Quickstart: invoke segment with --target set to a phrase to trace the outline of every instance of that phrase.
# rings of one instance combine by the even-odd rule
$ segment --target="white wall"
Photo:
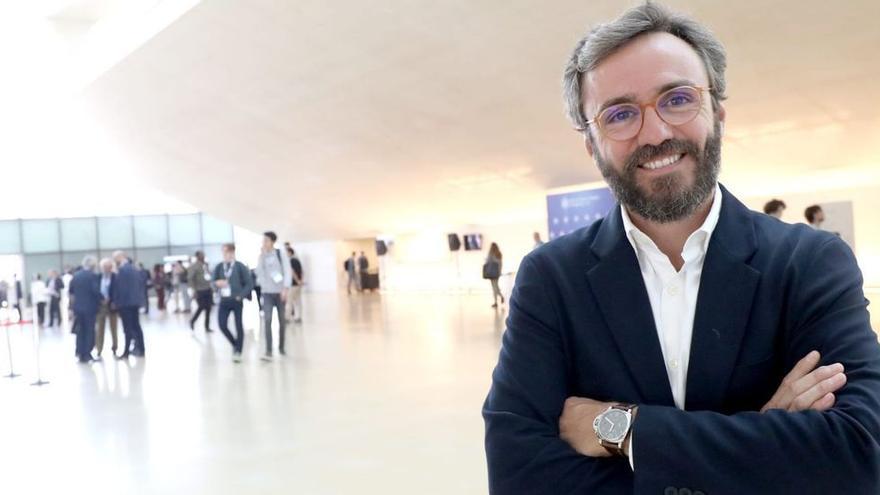
[[[451,291],[490,292],[489,283],[482,279],[482,265],[492,242],[497,242],[504,256],[503,269],[506,275],[501,280],[502,290],[509,293],[516,272],[522,259],[533,247],[532,233],[538,231],[545,240],[547,230],[544,212],[540,211],[534,220],[513,222],[499,225],[469,225],[382,236],[393,238],[387,256],[379,257],[375,250],[375,238],[338,241],[291,242],[303,265],[307,292],[330,292],[345,291],[347,277],[343,270],[343,263],[353,250],[359,255],[363,250],[370,263],[371,271],[379,268],[384,291]],[[449,252],[447,238],[448,232],[464,233],[479,233],[483,235],[483,249],[479,251],[467,251]]]
[[[341,270],[341,263],[337,263],[336,248],[338,242],[332,240],[300,242],[290,242],[300,260],[306,285],[304,289],[307,292],[336,292],[338,287],[337,278],[337,264]]]
[[[385,288],[394,291],[447,291],[454,290],[490,292],[489,282],[482,279],[482,267],[492,242],[498,243],[503,255],[503,271],[506,275],[502,279],[501,283],[509,288],[522,259],[533,247],[532,233],[537,231],[546,239],[546,221],[543,210],[539,219],[492,225],[465,225],[442,230],[434,229],[395,236],[394,241],[384,262],[385,270]],[[450,232],[461,234],[480,233],[483,237],[483,249],[479,251],[461,251],[449,252],[447,236]]]

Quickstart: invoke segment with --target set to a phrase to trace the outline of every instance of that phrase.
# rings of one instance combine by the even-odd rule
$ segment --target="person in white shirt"
[[[254,270],[257,278],[257,283],[261,288],[261,293],[263,312],[263,326],[265,333],[266,353],[260,358],[264,361],[271,361],[273,348],[272,331],[273,309],[276,310],[279,323],[279,351],[281,355],[285,355],[286,319],[285,306],[291,282],[291,269],[289,257],[279,249],[275,248],[277,236],[273,231],[264,232],[262,247],[258,262]]]
[[[101,260],[99,264],[100,270],[100,286],[101,300],[96,317],[96,329],[95,348],[98,360],[102,358],[105,332],[107,320],[110,324],[111,342],[111,352],[115,358],[118,347],[118,311],[113,302],[113,284],[115,280],[115,264],[112,259],[108,257]]]

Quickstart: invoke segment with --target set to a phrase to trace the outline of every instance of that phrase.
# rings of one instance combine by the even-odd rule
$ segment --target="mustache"
[[[696,143],[692,141],[677,139],[669,139],[658,145],[645,145],[639,148],[628,157],[625,163],[624,171],[628,172],[637,168],[640,164],[648,162],[658,158],[674,154],[689,154],[698,158],[700,150]]]

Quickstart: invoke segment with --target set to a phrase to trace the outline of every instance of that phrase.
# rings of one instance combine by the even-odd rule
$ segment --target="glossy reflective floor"
[[[220,333],[190,332],[184,315],[154,313],[143,320],[148,357],[123,362],[109,359],[90,365],[78,365],[73,358],[74,338],[66,328],[42,330],[42,374],[50,383],[40,388],[28,385],[35,380],[31,327],[11,329],[15,371],[24,375],[14,379],[0,378],[0,493],[237,494],[483,494],[487,491],[480,406],[487,392],[502,333],[504,312],[491,309],[489,295],[363,295],[351,297],[332,295],[306,295],[305,322],[288,333],[288,356],[266,364],[257,359],[263,347],[255,308],[245,311],[245,362],[233,365],[230,346]],[[5,335],[0,335],[0,372],[8,374]]]
[[[15,370],[23,375],[14,379],[0,378],[0,494],[87,493],[154,494],[486,494],[482,420],[479,413],[496,359],[505,313],[492,311],[485,295],[439,295],[367,294],[359,296],[307,295],[304,324],[289,331],[288,356],[268,364],[258,360],[263,347],[255,308],[247,307],[245,318],[247,333],[244,364],[232,364],[230,347],[220,333],[189,332],[184,315],[154,313],[143,318],[148,358],[77,365],[73,357],[74,339],[66,328],[42,330],[42,376],[52,383],[40,388],[28,385],[35,380],[31,327],[10,329]],[[5,335],[0,335],[0,374],[9,373]]]

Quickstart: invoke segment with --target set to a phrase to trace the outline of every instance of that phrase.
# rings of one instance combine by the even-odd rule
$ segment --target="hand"
[[[281,302],[286,303],[288,295],[288,293],[287,289],[283,289],[280,295]]]
[[[604,403],[585,398],[570,397],[565,401],[562,414],[559,421],[560,438],[568,443],[574,450],[583,455],[594,458],[605,457],[611,457],[610,453],[601,445],[593,428],[593,423],[596,417],[614,404]]]
[[[818,351],[812,351],[797,363],[790,373],[784,378],[780,386],[769,402],[762,407],[761,412],[765,412],[771,409],[781,409],[791,412],[807,410],[823,411],[831,408],[836,400],[834,393],[846,384],[843,364],[837,363],[816,368],[822,356]]]
[[[216,284],[218,288],[224,288],[228,286],[228,282],[226,280],[220,279],[221,280],[216,280],[215,283]]]

